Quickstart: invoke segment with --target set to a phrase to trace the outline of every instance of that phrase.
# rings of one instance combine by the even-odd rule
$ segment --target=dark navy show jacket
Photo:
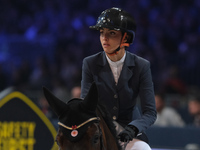
[[[126,51],[126,56],[122,70],[117,85],[115,83],[113,75],[110,67],[108,61],[107,63],[106,55],[104,51],[103,51],[94,55],[87,57],[83,60],[82,74],[81,89],[81,97],[84,98],[89,90],[90,86],[91,86],[92,82],[96,82],[99,94],[99,101],[103,102],[106,106],[108,110],[111,114],[114,120],[115,120],[119,123],[124,126],[129,124],[133,125],[138,128],[139,132],[144,131],[155,122],[156,118],[156,111],[155,104],[154,91],[149,61],[146,60],[136,55]],[[139,100],[139,104],[142,106],[138,109],[137,100]]]

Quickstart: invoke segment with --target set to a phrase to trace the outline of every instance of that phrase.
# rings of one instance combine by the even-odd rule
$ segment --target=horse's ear
[[[63,110],[67,107],[65,107],[66,105],[65,103],[56,97],[45,87],[43,87],[43,91],[44,95],[46,98],[50,106],[56,114],[58,117],[62,114]]]
[[[98,100],[98,92],[97,87],[95,82],[93,82],[88,93],[84,99],[83,104],[84,102],[84,108],[85,106],[88,110],[95,111],[97,106]]]

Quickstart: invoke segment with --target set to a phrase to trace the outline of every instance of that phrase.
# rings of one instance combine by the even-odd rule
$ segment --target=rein
[[[100,149],[102,150],[106,150],[105,145],[104,147],[103,137],[102,130],[99,124],[100,123],[96,124],[95,124],[99,130],[100,138]]]

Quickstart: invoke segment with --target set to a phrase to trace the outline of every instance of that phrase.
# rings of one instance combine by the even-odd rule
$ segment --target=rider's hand
[[[137,132],[138,132],[136,127],[128,125],[129,126],[126,126],[124,130],[121,132],[120,132],[118,136],[119,136],[120,141],[125,142],[132,141],[135,136],[136,138]]]

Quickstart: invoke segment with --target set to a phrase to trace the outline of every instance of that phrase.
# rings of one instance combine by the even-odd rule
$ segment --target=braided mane
[[[116,126],[115,125],[113,122],[113,120],[110,114],[107,109],[102,103],[98,102],[97,107],[97,114],[100,115],[102,116],[110,131],[115,139],[119,150],[121,149],[121,147],[117,138]],[[100,116],[98,117],[102,118]]]

